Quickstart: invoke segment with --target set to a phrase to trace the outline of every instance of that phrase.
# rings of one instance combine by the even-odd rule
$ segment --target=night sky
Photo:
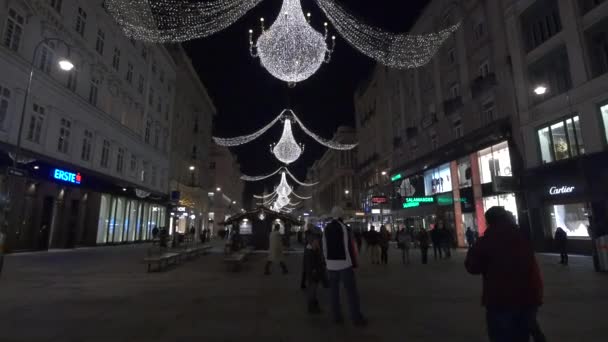
[[[358,84],[368,76],[374,65],[373,61],[352,48],[337,34],[336,50],[329,64],[324,64],[314,76],[292,88],[288,88],[287,84],[271,76],[260,64],[258,60],[249,56],[248,31],[251,27],[259,35],[259,18],[264,17],[269,28],[280,8],[282,0],[266,0],[259,6],[250,12],[233,26],[213,36],[188,42],[185,46],[218,111],[213,128],[213,136],[230,137],[252,133],[267,124],[285,108],[292,108],[309,129],[326,138],[330,139],[339,125],[348,125],[354,127],[354,113],[353,96]],[[367,22],[394,32],[402,32],[409,29],[428,1],[416,0],[339,0],[358,16]],[[262,136],[249,144],[230,149],[238,156],[243,174],[256,176],[273,172],[281,165],[269,151],[269,145],[279,139],[283,125],[278,124]],[[303,181],[307,168],[324,153],[325,149],[303,133],[298,127],[294,126],[296,141],[305,143],[305,152],[289,169]],[[323,23],[326,19],[313,0],[302,0],[304,11],[312,13],[312,26],[322,32]],[[245,200],[249,200],[252,193],[262,193],[264,186],[272,187],[279,177],[274,177],[265,182],[247,183]]]

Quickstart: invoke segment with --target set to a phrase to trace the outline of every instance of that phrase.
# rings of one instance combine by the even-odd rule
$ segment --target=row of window
[[[18,51],[22,40],[25,22],[23,15],[13,8],[9,8],[8,15],[4,31],[3,44],[13,50]],[[53,51],[55,47],[52,43],[41,47],[38,55],[35,64],[40,70],[48,74],[52,72],[56,59]],[[148,102],[151,108],[155,108],[157,113],[163,114],[166,121],[169,119],[170,103],[164,103],[160,94],[155,98],[155,88],[150,84],[148,95]],[[98,107],[101,81],[97,76],[92,75],[87,96],[88,103]],[[87,13],[80,7],[75,20],[75,30],[79,33],[84,34],[84,30],[86,25]],[[75,92],[77,91],[78,83],[78,70],[72,70],[67,77],[67,88]],[[105,43],[105,32],[99,28],[95,48],[97,52],[103,55]],[[134,64],[128,61],[125,79],[129,84],[133,84],[134,80]],[[118,71],[120,68],[120,62],[121,54],[120,49],[116,47],[113,54],[112,63],[113,68]],[[137,91],[143,96],[145,87],[145,79],[143,75],[139,73],[137,81]],[[62,1],[56,0],[48,2],[50,6],[59,12],[61,11]],[[156,62],[152,61],[152,73],[156,75],[157,69]],[[162,84],[165,80],[165,74],[161,69],[159,79]],[[142,57],[147,58],[147,49],[145,53],[142,53]],[[167,89],[171,92],[170,84]]]
[[[35,103],[32,106],[32,112],[26,125],[25,138],[26,140],[36,144],[41,144],[43,141],[42,135],[46,117],[46,108]],[[153,187],[159,185],[164,188],[165,182],[161,175],[160,183],[158,183],[156,166],[151,165],[146,161],[143,162],[143,168],[138,171],[138,163],[137,156],[131,153],[131,157],[128,172],[133,176],[137,176],[138,180]],[[72,121],[62,117],[59,123],[59,128],[56,145],[56,150],[61,153],[66,154],[70,153],[73,133]],[[84,162],[91,162],[93,147],[95,141],[93,132],[88,129],[84,129],[80,150],[79,149],[80,159]],[[109,169],[113,166],[110,163],[112,148],[110,140],[103,138],[101,142],[101,148],[99,164],[100,168]],[[118,147],[116,151],[116,157],[114,167],[114,171],[119,174],[125,174],[125,159],[128,151],[123,147]],[[0,87],[0,120],[6,117],[7,109],[10,93],[8,89]]]

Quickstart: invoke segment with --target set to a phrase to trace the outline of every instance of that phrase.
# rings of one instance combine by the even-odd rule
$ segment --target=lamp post
[[[18,162],[21,151],[21,145],[23,126],[25,119],[28,103],[31,91],[32,83],[35,70],[35,63],[38,51],[42,45],[54,42],[62,44],[67,48],[67,58],[63,58],[58,61],[58,65],[61,70],[68,72],[74,69],[74,64],[69,59],[72,48],[72,46],[63,40],[58,38],[45,38],[39,42],[35,47],[30,65],[30,69],[29,76],[23,103],[18,132],[17,141],[13,161],[13,165],[16,169],[18,166]]]
[[[64,71],[70,71],[74,68],[74,64],[69,59],[72,46],[67,43],[63,40],[58,38],[46,38],[36,44],[30,64],[30,68],[26,90],[24,97],[20,120],[18,130],[17,141],[12,158],[13,160],[13,166],[16,170],[18,168],[21,151],[21,147],[22,133],[29,99],[31,91],[32,83],[35,70],[35,64],[38,51],[42,45],[54,42],[60,43],[66,47],[67,51],[67,58],[61,58],[58,62],[59,68]],[[8,227],[8,213],[11,209],[11,197],[10,188],[7,183],[7,202],[4,208],[4,219],[0,228],[0,249],[3,249],[5,242],[7,239],[6,231]],[[2,269],[3,258],[0,257],[0,274]]]

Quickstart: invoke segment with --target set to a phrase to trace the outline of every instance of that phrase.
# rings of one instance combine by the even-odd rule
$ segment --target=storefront
[[[570,252],[590,255],[592,250],[591,238],[607,234],[607,208],[606,193],[608,193],[608,156],[605,152],[592,155],[583,156],[579,158],[546,165],[529,171],[526,178],[526,187],[529,200],[529,212],[533,229],[532,233],[537,250],[549,252],[555,252],[554,233],[559,226],[568,234],[569,240],[568,248]]]
[[[124,197],[107,194],[100,194],[99,216],[98,220],[96,244],[113,244],[152,240],[152,232],[154,228],[165,228],[166,208],[161,205]]]
[[[395,218],[409,227],[431,229],[438,223],[444,223],[446,227],[454,231],[459,246],[465,246],[465,230],[469,227],[483,235],[486,229],[484,214],[486,210],[493,206],[503,206],[517,217],[519,216],[518,199],[520,195],[513,179],[512,154],[509,141],[502,137],[507,135],[509,127],[497,126],[494,134],[485,135],[481,132],[478,137],[473,136],[463,143],[445,147],[437,153],[424,159],[413,162],[411,166],[391,174],[394,192],[392,207]],[[440,160],[437,155],[445,156]]]
[[[167,198],[135,188],[106,176],[67,165],[59,165],[42,160],[36,160],[31,163],[19,166],[20,175],[16,175],[8,169],[0,178],[3,190],[12,195],[7,197],[10,210],[5,213],[8,226],[14,228],[7,231],[7,249],[12,252],[113,244],[150,240],[153,227],[164,227],[166,211],[164,204]],[[5,166],[12,164],[8,158],[4,157],[0,161]]]

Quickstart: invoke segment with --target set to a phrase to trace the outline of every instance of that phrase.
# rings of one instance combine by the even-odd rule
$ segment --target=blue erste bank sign
[[[53,169],[52,172],[52,177],[56,180],[74,184],[81,184],[82,177],[81,177],[80,173],[76,173],[63,170],[59,169]]]

